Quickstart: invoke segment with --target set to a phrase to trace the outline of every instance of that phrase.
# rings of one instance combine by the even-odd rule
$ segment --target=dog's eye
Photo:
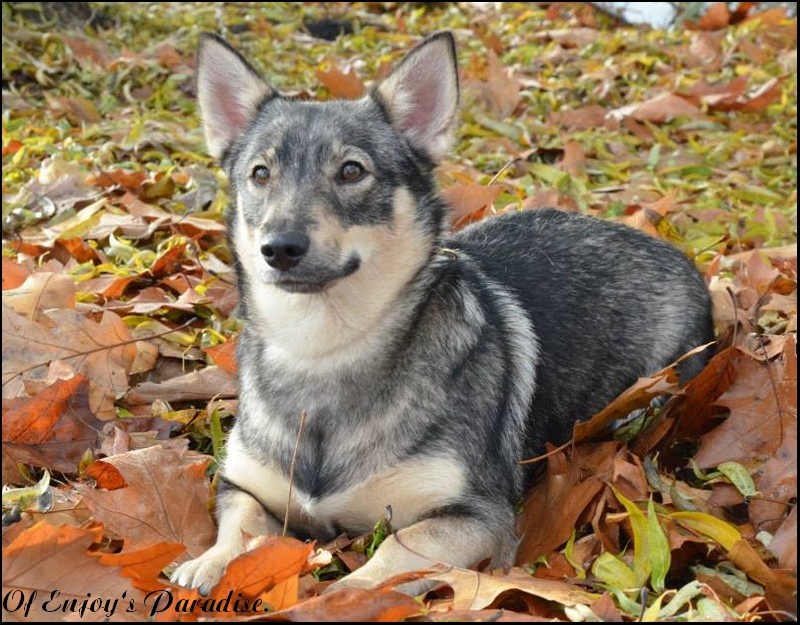
[[[251,173],[251,177],[255,184],[259,186],[263,186],[267,184],[270,180],[271,174],[269,168],[263,165],[258,165],[253,168]]]
[[[354,161],[347,161],[342,166],[340,173],[340,180],[347,183],[352,183],[357,182],[363,178],[366,172],[362,165]]]

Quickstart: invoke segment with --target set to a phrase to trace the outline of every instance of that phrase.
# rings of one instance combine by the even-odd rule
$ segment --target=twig
[[[305,411],[300,414],[300,422],[298,432],[292,457],[289,470],[289,487],[283,527],[282,536],[286,536],[288,530],[289,514],[293,488],[294,471],[301,438],[307,414]]]

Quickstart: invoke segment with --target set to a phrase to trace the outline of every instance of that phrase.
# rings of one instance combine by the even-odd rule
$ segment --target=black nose
[[[308,236],[299,232],[283,232],[268,235],[263,238],[260,250],[267,263],[273,268],[284,271],[296,267],[310,247],[310,240]]]

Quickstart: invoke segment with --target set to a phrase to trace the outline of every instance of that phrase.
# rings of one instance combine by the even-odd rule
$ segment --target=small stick
[[[307,414],[305,411],[300,414],[300,422],[296,441],[290,465],[289,476],[289,487],[283,527],[282,536],[286,536],[288,528],[290,505],[292,497],[294,472],[300,442]]]

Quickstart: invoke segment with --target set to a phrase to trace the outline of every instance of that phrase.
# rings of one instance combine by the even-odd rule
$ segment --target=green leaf
[[[631,568],[616,556],[608,552],[603,552],[594,562],[592,568],[592,574],[613,589],[624,591],[637,590],[641,585],[638,581],[637,576]]]
[[[739,491],[745,498],[753,497],[759,494],[751,476],[745,467],[736,462],[725,462],[720,464],[717,468]]]
[[[693,580],[678,590],[673,598],[659,612],[658,616],[659,620],[665,620],[673,616],[693,599],[702,593],[703,587],[698,581]]]
[[[576,560],[574,554],[575,531],[573,531],[565,547],[564,552],[565,557],[574,570],[578,579],[586,579],[586,573],[581,563]]]
[[[651,585],[654,591],[660,593],[664,591],[665,583],[665,579],[670,569],[671,563],[671,554],[667,537],[659,522],[651,496],[648,502],[647,525],[647,536],[651,568],[652,568],[651,579]]]
[[[649,554],[648,535],[648,525],[647,520],[642,512],[634,503],[623,496],[619,491],[612,487],[613,492],[617,498],[623,505],[628,513],[633,535],[634,558],[633,567],[637,582],[637,586],[642,586],[646,584],[650,576],[652,568]]]

